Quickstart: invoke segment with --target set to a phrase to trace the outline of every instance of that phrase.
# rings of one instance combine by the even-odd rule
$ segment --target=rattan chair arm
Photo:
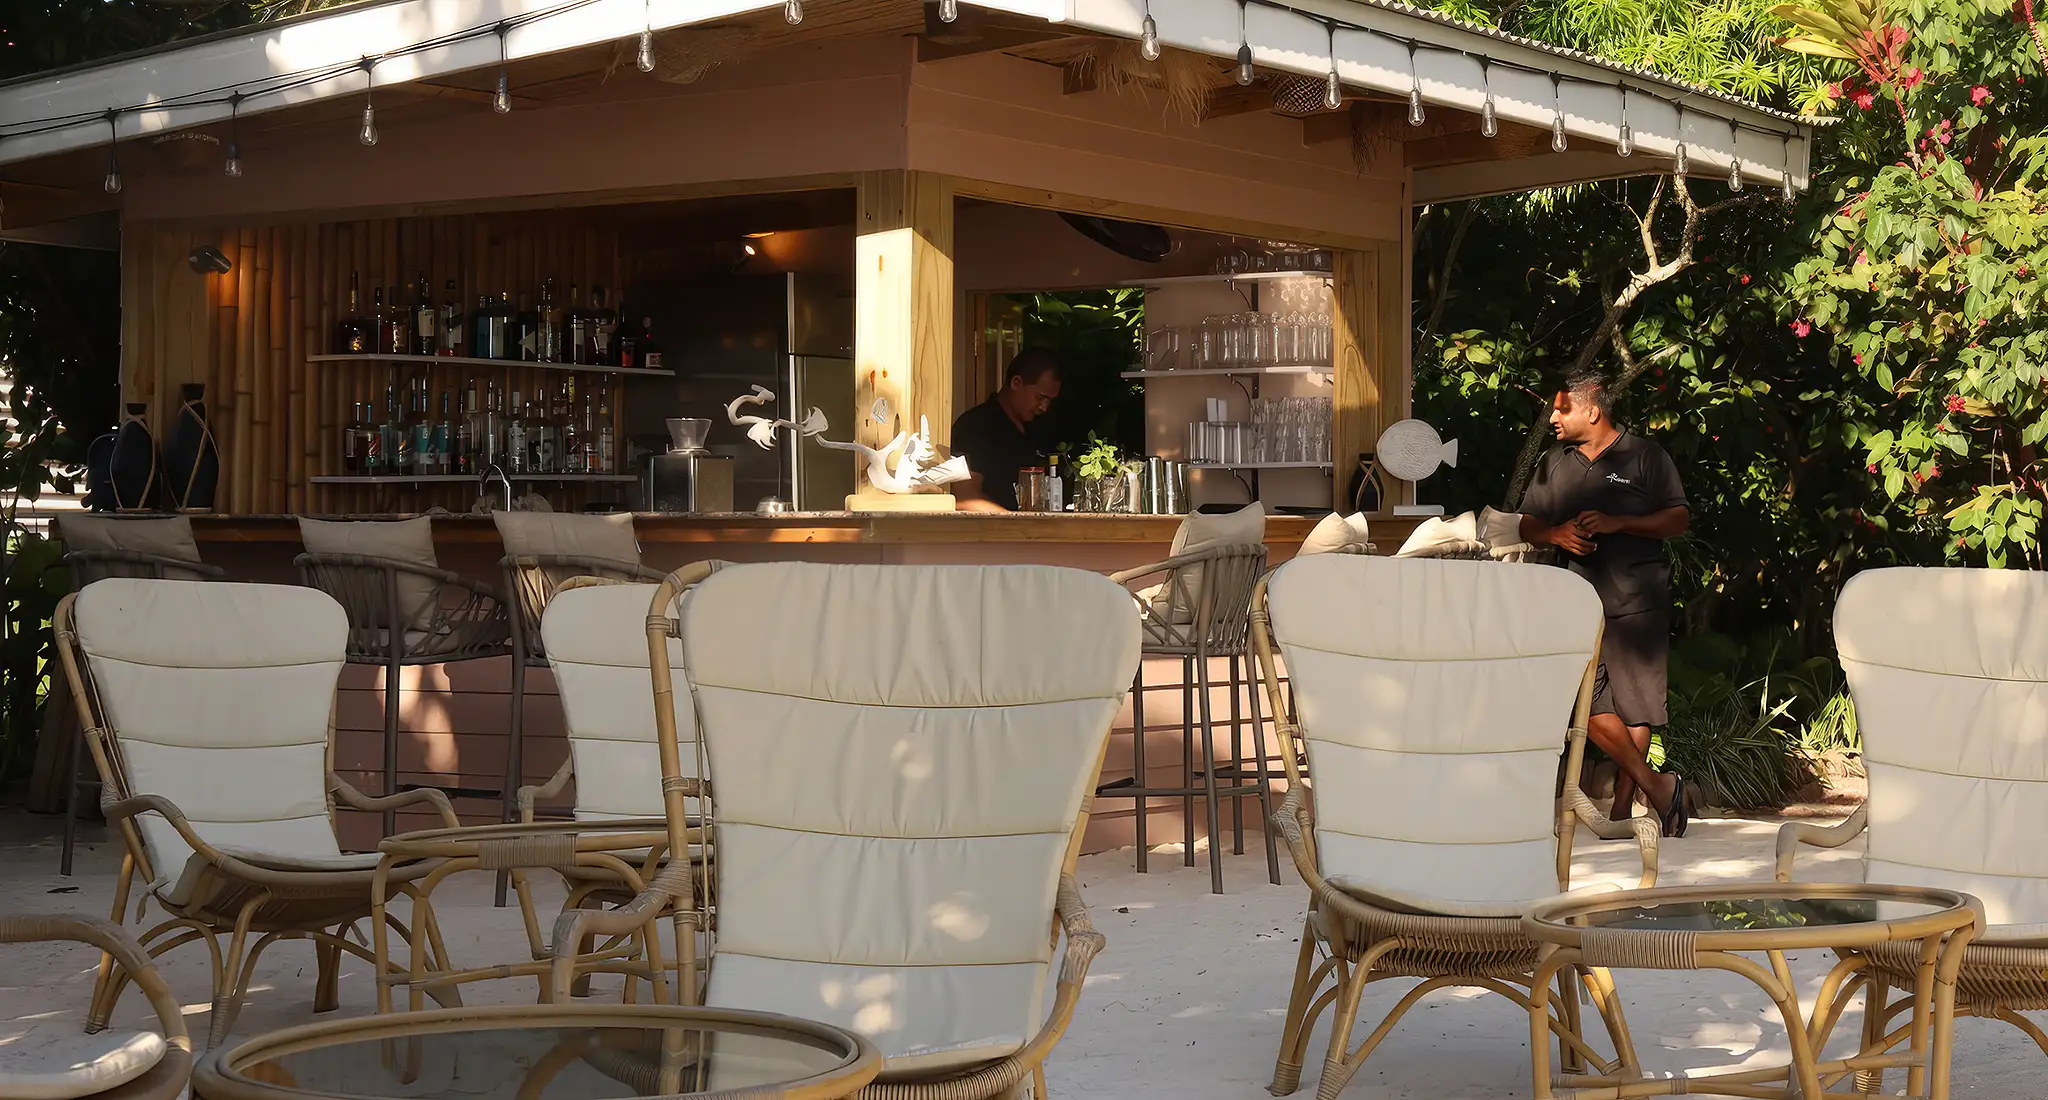
[[[1569,807],[1575,817],[1603,839],[1622,839],[1633,835],[1637,842],[1644,871],[1637,888],[1648,889],[1656,884],[1659,870],[1661,826],[1649,816],[1637,815],[1625,821],[1614,821],[1598,809],[1582,789],[1572,785],[1566,789],[1564,796]]]
[[[591,576],[622,579],[628,583],[659,582],[667,578],[668,572],[639,564],[581,555],[540,554],[536,555],[509,555],[501,559],[500,566],[507,569],[536,568],[567,568],[592,570]]]
[[[294,558],[294,564],[303,570],[310,566],[337,566],[394,570],[428,578],[440,584],[460,586],[495,596],[491,589],[452,571],[411,561],[370,555],[348,554],[302,553]]]
[[[561,795],[573,773],[573,758],[565,759],[551,778],[541,786],[523,785],[518,789],[516,796],[521,822],[530,823],[534,821],[536,803],[541,799],[553,798]]]
[[[101,804],[102,813],[110,823],[152,812],[164,818],[198,857],[227,873],[253,882],[274,883],[283,875],[296,873],[258,866],[222,851],[199,835],[185,816],[173,803],[159,795],[137,794],[124,798],[103,800]]]
[[[1173,556],[1160,561],[1116,572],[1110,574],[1109,579],[1119,584],[1128,586],[1134,581],[1162,573],[1169,573],[1192,565],[1206,563],[1213,560],[1243,552],[1244,546],[1225,544]]]
[[[368,796],[331,771],[328,777],[329,788],[338,800],[352,809],[368,811],[379,811],[426,803],[438,813],[446,827],[455,828],[462,824],[445,792],[434,788],[418,788],[383,796]]]
[[[227,576],[226,571],[220,567],[180,558],[138,551],[110,549],[104,550],[91,549],[68,551],[63,559],[72,569],[75,581],[84,569],[96,564],[116,563],[151,567],[154,577],[162,579],[188,579],[168,574],[189,574],[202,580],[220,580]]]
[[[603,938],[637,932],[665,909],[674,905],[677,918],[694,927],[698,916],[695,906],[695,872],[688,859],[671,859],[633,900],[612,909],[573,909],[562,911],[555,923],[551,939],[553,962],[550,979],[554,1004],[569,1004],[575,977],[576,948],[587,935]]]
[[[180,1004],[146,952],[130,934],[109,920],[87,916],[30,914],[0,917],[0,943],[71,941],[93,945],[110,956],[143,991],[157,1015],[168,1044],[189,1054],[192,1048]]]
[[[1789,822],[1781,827],[1776,840],[1776,881],[1790,883],[1797,849],[1803,844],[1828,849],[1838,848],[1863,832],[1867,825],[1867,815],[1865,807],[1859,807],[1846,819],[1832,826],[1823,826],[1802,822]]]
[[[1281,836],[1295,863],[1299,874],[1313,892],[1327,886],[1317,865],[1314,849],[1308,838],[1309,816],[1303,795],[1297,786],[1290,785],[1280,805],[1275,808],[1269,820],[1271,824]]]

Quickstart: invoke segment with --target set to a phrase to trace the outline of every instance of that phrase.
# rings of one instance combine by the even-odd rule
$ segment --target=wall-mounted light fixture
[[[193,249],[188,255],[188,263],[194,272],[201,274],[227,274],[232,268],[232,261],[219,249],[208,244]]]

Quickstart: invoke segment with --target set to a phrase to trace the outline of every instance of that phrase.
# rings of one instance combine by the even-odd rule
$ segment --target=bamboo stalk
[[[306,511],[306,479],[308,454],[313,436],[307,413],[305,331],[304,327],[307,250],[307,230],[303,225],[295,225],[288,230],[289,281],[287,289],[287,321],[286,346],[281,368],[287,379],[287,422],[293,426],[285,441],[287,454],[287,510],[296,513]]]
[[[236,234],[237,277],[235,350],[234,355],[235,432],[228,455],[231,472],[231,511],[247,514],[252,509],[251,472],[252,452],[255,448],[254,410],[255,382],[253,361],[255,308],[256,255],[254,229],[243,226]]]

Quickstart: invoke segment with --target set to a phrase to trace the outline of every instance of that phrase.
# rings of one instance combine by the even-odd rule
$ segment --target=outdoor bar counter
[[[799,560],[854,563],[1044,563],[1111,572],[1165,559],[1181,516],[1115,514],[837,514],[635,514],[643,564],[665,570],[708,558],[735,561]],[[464,791],[492,791],[501,783],[510,700],[509,658],[406,667],[401,688],[400,782]],[[192,519],[203,558],[240,579],[297,582],[293,559],[301,550],[296,516],[284,515],[201,516]],[[382,669],[354,664],[343,671],[336,712],[336,771],[365,790],[381,789]],[[1179,782],[1182,713],[1187,700],[1180,661],[1172,658],[1150,660],[1145,673],[1148,768],[1159,787]],[[502,550],[493,522],[485,515],[435,514],[436,552],[442,567],[499,588]],[[552,677],[537,669],[527,677],[524,770],[527,783],[544,783],[564,759],[567,749]],[[1099,851],[1131,843],[1129,800],[1110,800],[1091,823],[1086,846]],[[1291,558],[1316,519],[1278,514],[1265,527],[1270,564]],[[1115,723],[1103,777],[1120,778],[1130,773],[1132,717],[1127,703]],[[381,825],[374,815],[342,814],[344,846],[373,848]],[[1150,808],[1151,835],[1168,841],[1181,833],[1179,803],[1160,800]],[[1400,545],[1417,520],[1387,517],[1374,522],[1374,539],[1384,553]],[[499,808],[494,798],[457,796],[457,808],[472,821],[494,820]],[[1230,690],[1217,686],[1211,703],[1219,717],[1231,714]],[[1214,680],[1226,680],[1224,662],[1217,661]],[[427,827],[425,818],[400,826]]]

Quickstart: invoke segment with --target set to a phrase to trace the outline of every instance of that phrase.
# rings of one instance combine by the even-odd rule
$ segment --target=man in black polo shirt
[[[1588,738],[1615,760],[1620,770],[1612,814],[1616,820],[1630,815],[1635,792],[1640,790],[1661,816],[1666,835],[1682,835],[1687,824],[1682,777],[1652,771],[1646,761],[1652,727],[1664,725],[1671,608],[1669,573],[1661,542],[1686,532],[1690,514],[1674,462],[1662,448],[1613,424],[1610,397],[1597,374],[1571,376],[1554,396],[1550,421],[1560,443],[1545,455],[1521,504],[1523,537],[1532,543],[1564,550],[1570,568],[1594,585],[1607,616]]]
[[[952,425],[950,451],[967,459],[971,477],[953,487],[961,510],[1012,511],[1017,505],[1015,485],[1020,468],[1042,464],[1045,449],[1032,430],[1032,422],[1047,411],[1060,392],[1059,360],[1044,348],[1025,348],[1009,363],[1002,388],[985,401],[961,414]]]

